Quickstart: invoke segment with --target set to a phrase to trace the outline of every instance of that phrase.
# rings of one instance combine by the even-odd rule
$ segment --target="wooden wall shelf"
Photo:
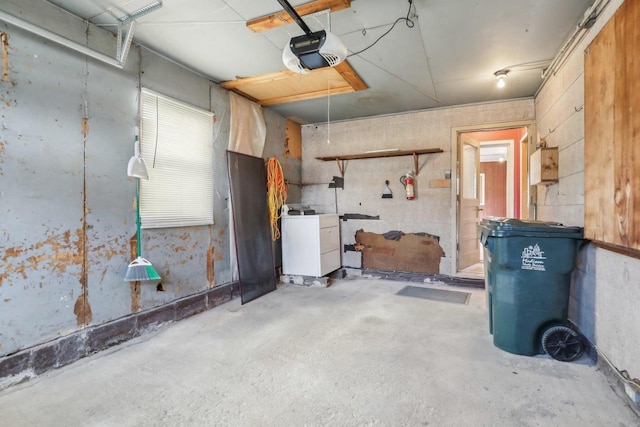
[[[430,154],[441,153],[444,151],[439,148],[432,148],[430,149],[408,150],[385,151],[365,153],[360,154],[342,155],[316,157],[316,159],[323,161],[336,161],[342,177],[344,178],[344,161],[348,160],[367,159],[389,157],[409,156],[413,156],[414,162],[414,172],[417,176],[419,171],[418,164],[418,157],[422,154]]]

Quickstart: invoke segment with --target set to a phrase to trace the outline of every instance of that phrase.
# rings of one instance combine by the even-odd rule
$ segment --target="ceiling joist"
[[[259,32],[275,28],[295,22],[286,11],[281,11],[272,14],[250,20],[246,22],[246,27],[255,32]],[[345,9],[350,7],[351,0],[316,0],[311,2],[295,7],[295,11],[301,16],[308,15],[329,9],[333,12],[340,10]]]

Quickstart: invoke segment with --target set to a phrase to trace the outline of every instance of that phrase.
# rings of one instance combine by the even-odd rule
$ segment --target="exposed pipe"
[[[111,57],[72,40],[68,39],[53,32],[43,28],[17,17],[2,11],[0,11],[0,20],[54,42],[83,54],[121,69],[124,67],[124,62],[119,61],[115,58]]]
[[[584,36],[585,33],[580,34],[583,30],[587,30],[591,28],[599,16],[602,11],[608,4],[610,0],[600,0],[596,0],[585,13],[582,20],[578,24],[574,32],[564,45],[546,70],[544,70],[542,76],[543,80],[546,80],[550,75],[554,74],[560,63],[569,55]],[[606,1],[604,6],[598,10],[598,7]]]

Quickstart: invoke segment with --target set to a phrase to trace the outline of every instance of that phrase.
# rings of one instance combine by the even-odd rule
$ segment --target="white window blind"
[[[143,88],[140,99],[141,124],[140,129],[140,151],[148,170],[149,180],[141,179],[140,198],[141,228],[162,228],[213,224],[213,113],[193,107]]]

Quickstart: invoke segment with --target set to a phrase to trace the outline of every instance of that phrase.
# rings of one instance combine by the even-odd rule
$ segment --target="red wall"
[[[507,213],[507,200],[506,196],[507,190],[506,180],[507,174],[506,162],[482,162],[480,165],[480,172],[485,174],[485,189],[491,188],[490,192],[485,191],[485,204],[482,213],[482,217],[489,216],[495,216],[504,217]]]

